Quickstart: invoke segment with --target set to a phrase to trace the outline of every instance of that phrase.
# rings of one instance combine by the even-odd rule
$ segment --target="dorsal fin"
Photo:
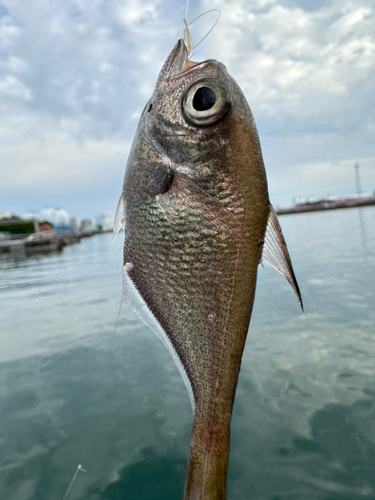
[[[300,291],[295,276],[285,240],[274,208],[270,205],[270,212],[267,225],[261,261],[268,264],[287,279],[296,294],[302,310],[303,310],[303,305]]]

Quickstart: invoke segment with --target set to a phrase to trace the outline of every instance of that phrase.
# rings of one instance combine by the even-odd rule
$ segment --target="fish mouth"
[[[187,62],[186,69],[181,71],[178,75],[179,76],[190,73],[191,72],[196,69],[204,68],[209,62],[210,61],[195,62],[188,60]]]
[[[192,49],[192,39],[186,21],[184,21],[185,25],[184,31],[162,67],[159,75],[158,82],[161,80],[166,80],[170,78],[184,74],[198,67],[204,67],[208,61],[204,61],[199,63],[190,60],[189,55]]]
[[[186,74],[198,68],[204,68],[208,63],[208,61],[196,62],[189,59],[188,54],[187,48],[183,40],[179,39],[175,47],[170,56],[175,56],[169,61],[169,65],[165,68],[164,79],[167,79]]]

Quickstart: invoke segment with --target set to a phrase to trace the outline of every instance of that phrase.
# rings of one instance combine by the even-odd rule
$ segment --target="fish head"
[[[223,146],[230,146],[225,148],[225,156],[238,149],[234,143],[241,141],[250,144],[250,151],[255,148],[258,152],[254,156],[261,157],[258,135],[250,109],[240,88],[228,72],[224,64],[215,60],[208,60],[198,63],[191,61],[188,54],[191,49],[191,38],[186,27],[183,36],[179,39],[162,67],[152,96],[145,109],[144,120],[146,135],[158,151],[167,157],[172,164],[184,166],[186,175],[195,179],[198,173],[196,166],[209,163],[213,166],[213,155],[223,155]],[[263,165],[261,160],[261,170]]]

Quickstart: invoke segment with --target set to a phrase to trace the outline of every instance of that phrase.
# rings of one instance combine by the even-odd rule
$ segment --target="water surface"
[[[79,463],[88,472],[79,472],[69,495],[69,500],[173,500],[182,498],[192,416],[188,395],[170,356],[156,336],[130,310],[123,310],[115,334],[114,327],[121,298],[121,234],[111,246],[111,235],[99,235],[63,249],[63,253],[28,257],[22,254],[0,255],[0,498],[10,500],[61,500]],[[304,300],[305,310],[303,315],[288,283],[271,268],[260,269],[254,311],[243,360],[232,422],[232,437],[228,484],[228,500],[340,500],[375,499],[375,291],[375,207],[282,216],[281,222]]]

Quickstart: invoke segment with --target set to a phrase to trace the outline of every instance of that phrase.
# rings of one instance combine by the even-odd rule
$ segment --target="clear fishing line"
[[[195,18],[189,23],[188,22],[188,26],[192,25],[195,21],[202,17],[211,12],[216,12],[218,17],[210,29],[206,34],[197,44],[193,46],[192,50],[194,49],[210,34],[217,24],[220,18],[220,16],[221,14],[219,9],[211,9],[201,14]]]
[[[84,472],[86,472],[86,470],[82,468],[82,466],[80,463],[77,467],[76,471],[75,471],[67,489],[67,490],[62,500],[66,500],[67,499],[74,482],[80,470]]]
[[[197,44],[193,46],[191,50],[195,49],[200,43],[202,43],[205,38],[210,34],[217,24],[220,18],[221,14],[219,9],[212,9],[205,12],[201,14],[192,20],[191,22],[187,23],[187,17],[189,0],[187,0],[186,10],[185,15],[185,19],[187,26],[191,26],[195,21],[204,16],[212,12],[216,12],[217,14],[217,18],[212,26],[206,34]],[[178,38],[181,38],[184,32],[183,30]],[[189,56],[192,58],[193,54]]]

